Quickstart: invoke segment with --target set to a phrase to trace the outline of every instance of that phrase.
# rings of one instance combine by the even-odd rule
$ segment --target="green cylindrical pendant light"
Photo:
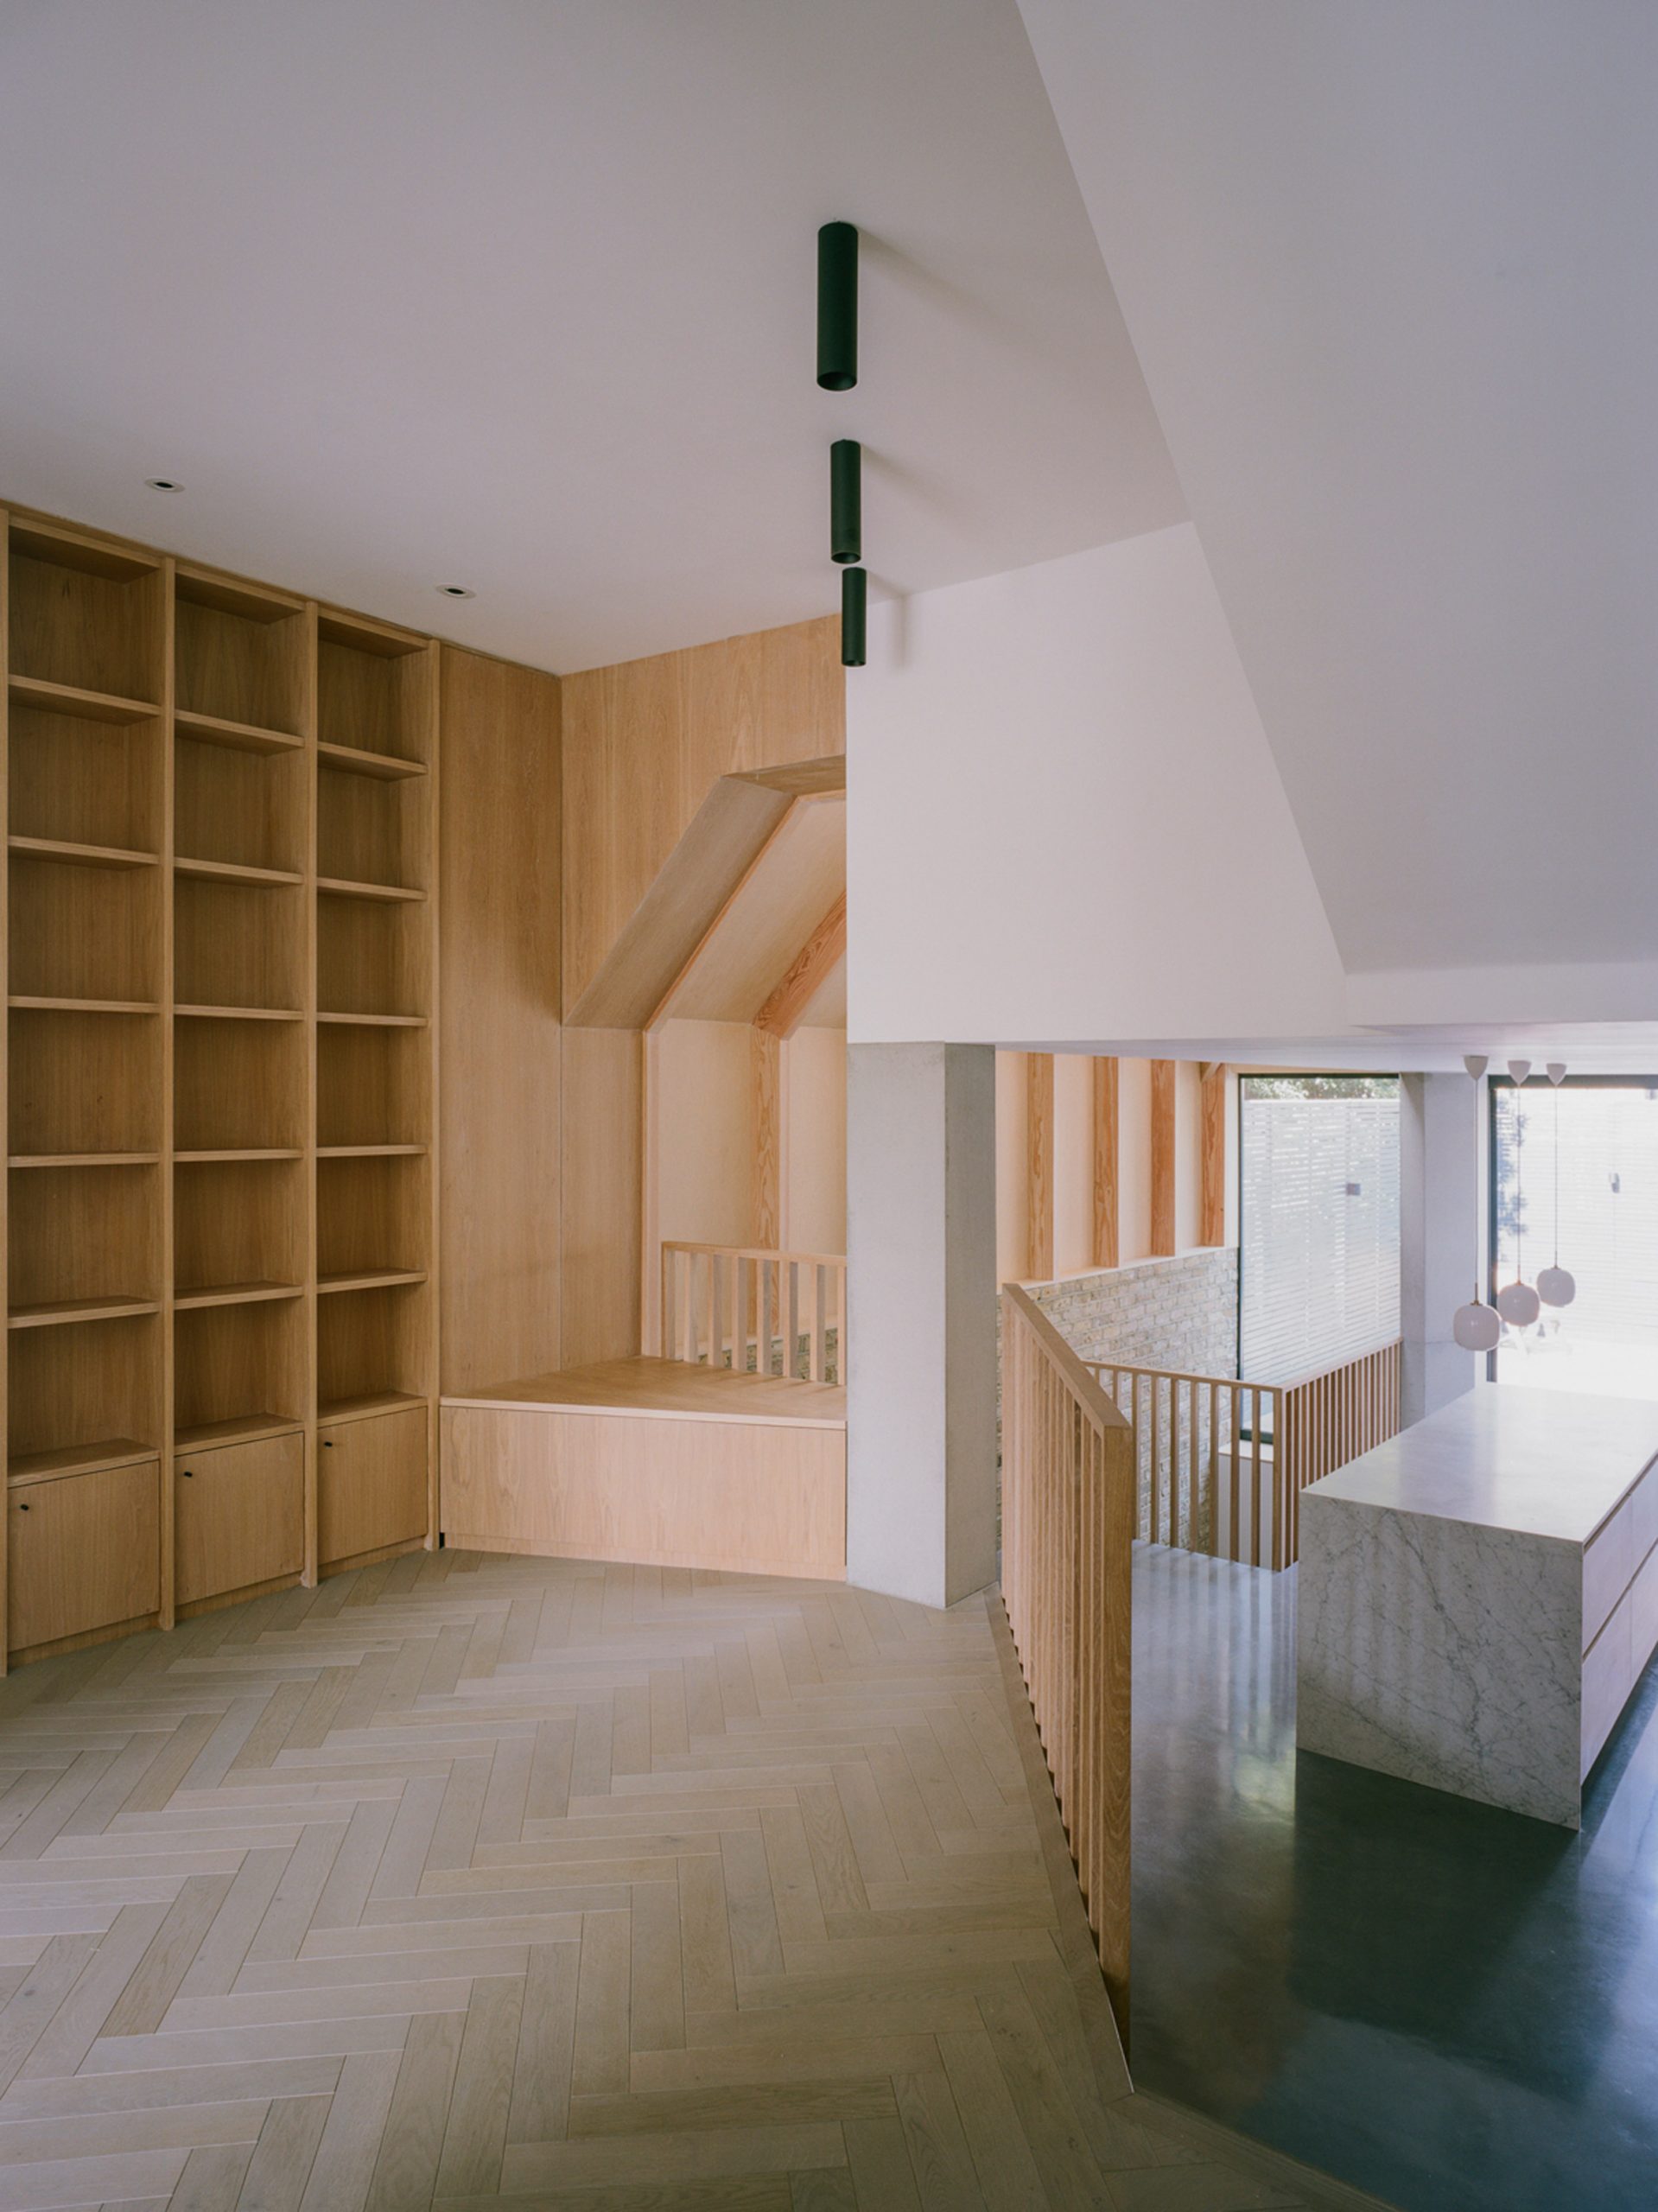
[[[837,563],[856,563],[861,559],[861,446],[858,441],[840,438],[830,445],[831,558]]]
[[[857,381],[858,262],[858,232],[852,224],[839,220],[822,226],[818,233],[817,384],[823,389],[838,391],[854,388]]]
[[[848,566],[842,569],[842,662],[844,666],[855,667],[866,664],[867,571],[861,566]]]

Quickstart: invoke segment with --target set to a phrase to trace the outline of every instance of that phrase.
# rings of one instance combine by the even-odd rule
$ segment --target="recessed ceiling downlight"
[[[473,589],[456,584],[443,584],[435,588],[441,594],[454,599],[471,599],[476,595]]]
[[[182,484],[175,480],[157,478],[145,480],[148,487],[164,493],[179,493],[184,490]]]

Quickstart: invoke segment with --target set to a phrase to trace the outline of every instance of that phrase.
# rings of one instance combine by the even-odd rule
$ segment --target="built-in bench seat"
[[[446,1542],[470,1548],[842,1580],[845,1567],[845,1390],[835,1386],[642,1357],[523,1378],[442,1398],[441,1519]]]

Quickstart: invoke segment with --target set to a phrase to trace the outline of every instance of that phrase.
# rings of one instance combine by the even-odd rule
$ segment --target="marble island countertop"
[[[1498,1386],[1479,1387],[1315,1485],[1317,1496],[1579,1545],[1587,1545],[1658,1453],[1658,1403]]]

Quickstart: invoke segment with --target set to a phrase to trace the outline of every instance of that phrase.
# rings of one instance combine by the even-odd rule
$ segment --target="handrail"
[[[662,1346],[669,1357],[770,1375],[779,1353],[782,1375],[822,1382],[831,1379],[844,1386],[848,1375],[846,1255],[665,1239],[661,1245]]]
[[[1334,1366],[1312,1370],[1291,1382],[1269,1384],[1109,1360],[1082,1361],[1134,1427],[1139,1480],[1138,1532],[1142,1539],[1281,1571],[1298,1558],[1299,1491],[1398,1432],[1400,1344],[1397,1339]]]
[[[1129,1424],[1026,1292],[1010,1283],[1002,1288],[1002,1597],[1115,2012],[1126,2035],[1130,1937],[1130,1612],[1135,1506],[1134,1449]]]

